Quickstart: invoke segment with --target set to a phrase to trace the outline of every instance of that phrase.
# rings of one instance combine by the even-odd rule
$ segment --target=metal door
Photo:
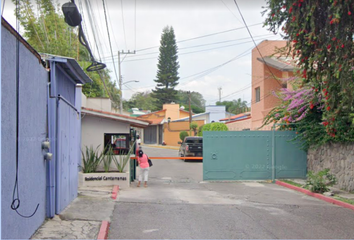
[[[58,101],[58,132],[57,136],[58,140],[58,148],[56,161],[56,214],[59,214],[73,200],[77,197],[78,181],[78,164],[80,160],[77,151],[80,151],[80,147],[76,129],[77,129],[80,119],[76,110],[75,110],[64,101]]]
[[[299,144],[289,141],[295,137],[295,132],[287,131],[231,131],[227,132],[203,132],[203,180],[268,180],[278,178],[305,178],[307,166],[306,163],[306,153],[300,149]]]
[[[157,126],[155,125],[153,126],[151,126],[144,128],[144,143],[147,144],[157,144]]]

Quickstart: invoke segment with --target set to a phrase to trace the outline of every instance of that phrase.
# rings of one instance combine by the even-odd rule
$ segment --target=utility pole
[[[192,114],[191,107],[191,93],[192,92],[188,91],[189,97],[189,130],[190,128],[189,134],[191,137],[191,128],[192,116],[191,112]]]
[[[220,87],[218,88],[219,94],[219,102],[221,102],[221,92],[222,88]]]
[[[121,67],[120,54],[134,54],[136,53],[135,49],[133,52],[130,52],[128,49],[128,52],[125,52],[123,49],[122,51],[118,51],[118,62],[119,78],[119,82],[120,98],[120,114],[122,114],[123,106],[123,95],[122,84],[122,80]]]

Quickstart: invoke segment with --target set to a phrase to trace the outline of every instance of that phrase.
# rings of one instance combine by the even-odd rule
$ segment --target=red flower
[[[327,108],[327,112],[328,111],[331,109],[329,105]]]
[[[330,49],[331,47],[330,43],[327,47],[327,49]]]
[[[274,17],[276,15],[274,13],[270,16]]]
[[[289,13],[291,13],[293,9],[293,7],[290,7],[289,9]]]
[[[351,13],[352,12],[348,11],[348,15],[351,15]]]
[[[312,108],[313,110],[314,106],[311,102],[310,107],[311,110]]]
[[[344,48],[344,44],[343,43],[341,47]]]
[[[336,39],[336,37],[334,37],[333,36],[332,41],[335,41]]]
[[[294,44],[295,43],[299,42],[297,40],[293,40]]]
[[[325,92],[328,90],[324,89],[321,91]]]
[[[323,125],[326,126],[329,124],[326,120],[324,123],[323,121]]]
[[[330,24],[333,24],[334,23],[334,19],[333,18],[330,22]]]
[[[329,95],[328,94],[328,92],[325,92],[325,96]]]
[[[327,97],[324,99],[328,100],[329,98],[329,96],[325,96]]]
[[[297,19],[295,18],[297,17],[293,16],[292,21],[293,22]]]

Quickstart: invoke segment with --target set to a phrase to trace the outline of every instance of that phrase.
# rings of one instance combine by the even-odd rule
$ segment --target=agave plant
[[[109,172],[110,167],[111,163],[116,161],[116,158],[114,154],[112,146],[109,145],[104,151],[106,153],[104,157],[102,158],[104,170],[105,172]]]
[[[98,166],[102,160],[103,155],[104,157],[103,153],[100,153],[99,155],[98,150],[99,146],[94,150],[92,146],[88,147],[86,146],[85,152],[81,151],[82,153],[83,164],[82,169],[83,173],[91,173],[96,171]]]
[[[131,147],[135,145],[135,141],[130,148],[127,154],[125,155],[118,155],[117,158],[113,158],[113,160],[117,168],[118,172],[122,172],[124,171],[125,167],[130,159],[130,155],[132,154],[134,147]]]

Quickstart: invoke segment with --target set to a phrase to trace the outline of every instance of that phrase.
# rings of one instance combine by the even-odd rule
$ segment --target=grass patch
[[[298,183],[288,180],[280,180],[280,181],[293,185],[298,187],[302,187],[302,185]]]
[[[348,203],[354,205],[354,200],[349,199],[345,198],[335,195],[334,198],[340,201]]]

